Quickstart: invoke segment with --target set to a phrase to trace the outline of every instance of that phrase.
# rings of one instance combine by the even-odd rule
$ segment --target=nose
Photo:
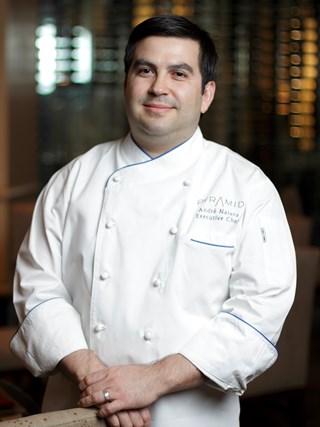
[[[162,76],[164,75],[156,74],[158,75],[155,75],[151,85],[150,85],[149,89],[149,93],[150,93],[157,96],[167,94],[168,92],[166,76]]]

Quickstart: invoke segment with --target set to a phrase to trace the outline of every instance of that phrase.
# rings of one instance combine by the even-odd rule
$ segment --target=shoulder
[[[99,144],[93,147],[84,153],[76,157],[54,173],[50,180],[48,184],[54,182],[58,179],[63,179],[75,177],[78,177],[80,170],[84,176],[88,176],[91,172],[96,170],[100,163],[105,163],[112,158],[113,154],[116,150],[118,145],[121,143],[122,139],[118,139],[120,140],[116,140]]]
[[[206,164],[207,173],[211,174],[213,178],[218,172],[223,180],[240,189],[241,188],[246,191],[247,195],[251,191],[255,193],[262,191],[273,193],[276,191],[274,185],[268,176],[264,173],[260,167],[236,152],[227,147],[206,139],[204,145],[205,148],[203,157]]]
[[[121,144],[122,139],[111,141],[96,145],[86,152],[76,157],[54,173],[45,186],[42,191],[43,196],[46,198],[51,195],[54,198],[60,198],[64,196],[69,199],[71,193],[76,194],[83,190],[93,178],[95,182],[99,182],[103,189],[108,171],[108,170],[113,168],[114,161],[118,145]]]
[[[106,157],[111,156],[113,152],[115,152],[118,146],[122,141],[124,139],[120,139],[106,142],[96,145],[84,153],[80,155],[67,164],[66,166],[70,168],[81,165],[85,164],[87,166],[91,165],[95,165],[102,161],[106,159]]]
[[[212,162],[220,163],[229,169],[229,168],[241,174],[251,175],[254,174],[263,177],[264,174],[260,167],[255,164],[238,153],[225,146],[219,144],[215,142],[204,139],[204,144],[205,150],[204,154],[208,161],[214,163]]]

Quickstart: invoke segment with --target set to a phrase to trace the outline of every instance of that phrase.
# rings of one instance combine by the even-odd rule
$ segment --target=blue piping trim
[[[132,136],[131,135],[132,140],[138,149],[143,152],[146,156],[148,156],[150,160],[153,160],[154,158],[139,146]]]
[[[50,299],[41,302],[32,308],[26,315],[20,325],[19,330],[20,328],[30,314],[37,308],[41,305],[53,300],[58,299],[62,299],[62,297],[54,297],[52,298],[48,298]]]
[[[193,239],[191,239],[191,241],[202,244],[210,246],[225,248],[233,248],[236,246],[220,245],[206,242]]]
[[[278,354],[278,351],[275,345],[263,334],[260,331],[250,324],[237,316],[229,312],[226,312],[226,314],[228,314],[234,317],[244,323],[250,327],[262,336],[265,340],[269,342],[276,351]]]

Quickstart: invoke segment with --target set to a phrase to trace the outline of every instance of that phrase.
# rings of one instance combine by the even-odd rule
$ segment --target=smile
[[[171,106],[166,105],[162,104],[157,104],[151,103],[149,104],[144,104],[144,108],[150,111],[157,112],[163,112],[167,111],[172,110],[173,107]]]

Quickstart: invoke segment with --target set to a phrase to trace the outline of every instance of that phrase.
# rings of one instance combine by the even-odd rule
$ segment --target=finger
[[[106,417],[107,425],[110,427],[120,427],[120,422],[117,415],[115,414],[113,415],[112,415],[108,417]]]
[[[140,412],[139,410],[142,419],[143,419],[145,427],[150,427],[151,425],[151,417],[150,412],[148,408],[142,408],[144,409],[140,409]]]
[[[125,403],[120,400],[116,400],[104,404],[99,406],[99,411],[97,412],[97,416],[103,418],[115,414],[117,414],[127,409],[124,404]]]
[[[95,393],[98,393],[107,388],[106,380],[105,379],[102,381],[98,382],[91,385],[87,386],[87,388],[80,393],[81,398],[82,398],[86,397]]]
[[[100,381],[104,380],[107,375],[107,369],[105,368],[88,375],[81,380],[79,384],[79,387],[80,391],[84,391],[87,387]]]
[[[133,424],[128,412],[127,411],[123,411],[118,413],[117,414],[120,424],[121,427],[135,427],[135,425]]]
[[[77,404],[81,407],[85,407],[86,408],[103,404],[107,402],[110,398],[110,393],[105,390],[101,390],[103,391],[98,391],[88,395],[80,399]]]
[[[139,410],[135,410],[133,411],[128,411],[128,414],[132,423],[133,426],[136,427],[145,427],[145,422],[141,415],[140,411]]]

